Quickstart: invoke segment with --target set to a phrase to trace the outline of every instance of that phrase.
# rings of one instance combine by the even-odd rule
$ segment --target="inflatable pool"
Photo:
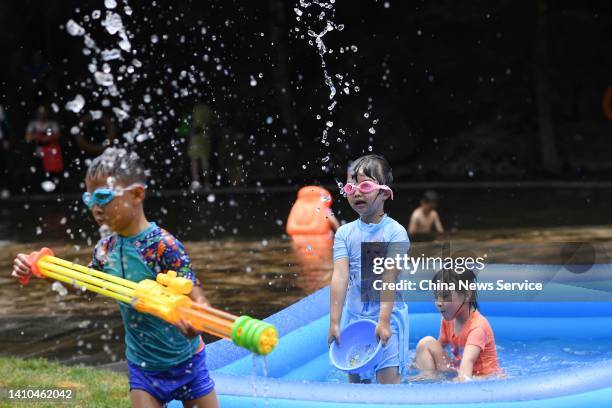
[[[207,346],[207,359],[222,407],[360,407],[373,405],[435,407],[463,406],[494,407],[544,407],[609,406],[612,399],[612,301],[584,302],[503,302],[481,304],[482,311],[494,329],[501,364],[509,378],[473,381],[465,383],[409,383],[398,385],[379,385],[347,384],[346,375],[331,368],[326,341],[329,319],[328,310],[329,288],[324,288],[267,319],[277,327],[281,336],[278,348],[265,359],[267,378],[262,377],[263,361],[226,341],[218,341]],[[440,317],[431,302],[410,303],[410,349],[422,336],[438,334]],[[602,276],[609,276],[608,265],[598,265]],[[598,291],[607,295],[612,287],[608,278],[606,291]],[[536,269],[546,266],[530,265],[522,268]],[[515,264],[506,268],[521,268]]]

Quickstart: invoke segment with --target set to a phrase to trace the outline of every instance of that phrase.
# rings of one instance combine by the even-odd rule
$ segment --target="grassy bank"
[[[11,357],[12,358],[0,358],[0,407],[56,407],[60,406],[71,407],[130,407],[127,380],[125,375],[104,370],[86,367],[70,367],[40,359],[25,360]],[[31,400],[24,400],[20,402],[14,402],[8,398],[7,389],[60,389],[71,388],[74,393],[74,398],[66,403],[60,403],[56,400],[44,402],[35,402]]]

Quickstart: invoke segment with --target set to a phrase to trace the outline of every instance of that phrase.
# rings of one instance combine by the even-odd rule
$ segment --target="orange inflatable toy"
[[[299,235],[326,235],[331,233],[331,226],[328,218],[331,211],[330,209],[332,202],[331,194],[325,189],[319,186],[304,186],[298,192],[298,197],[289,214],[286,226],[286,230],[287,234],[292,236]]]
[[[330,221],[332,199],[330,193],[324,188],[317,186],[306,186],[299,190],[297,199],[290,212],[286,226],[286,233],[292,237],[292,252],[300,269],[298,275],[297,286],[303,289],[306,293],[310,293],[328,284],[331,275],[332,265],[331,261],[333,241],[333,233]]]

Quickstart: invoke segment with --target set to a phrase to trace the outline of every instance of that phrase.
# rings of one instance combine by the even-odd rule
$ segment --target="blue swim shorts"
[[[162,403],[166,403],[172,400],[178,400],[183,401],[196,399],[206,395],[214,389],[214,383],[210,376],[205,364],[205,348],[188,360],[166,371],[157,371],[145,370],[135,364],[128,362],[130,391],[136,389],[144,390],[153,396]]]

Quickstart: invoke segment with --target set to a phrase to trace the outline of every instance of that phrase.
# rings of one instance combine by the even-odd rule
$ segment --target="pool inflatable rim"
[[[586,368],[575,368],[561,372],[547,373],[506,379],[457,383],[416,384],[411,383],[400,386],[391,385],[309,382],[257,377],[256,389],[262,390],[265,381],[267,389],[266,397],[272,399],[281,399],[338,403],[357,402],[367,404],[428,404],[494,402],[508,402],[520,400],[538,400],[577,394],[612,387],[612,360],[606,360]],[[250,397],[254,396],[253,378],[223,373],[214,373],[217,394]]]

